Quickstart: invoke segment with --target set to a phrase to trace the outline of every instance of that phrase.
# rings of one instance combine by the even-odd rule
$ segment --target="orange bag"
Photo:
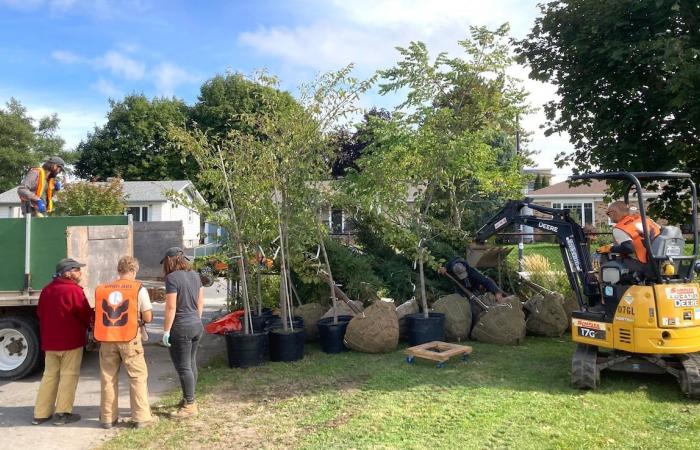
[[[206,332],[212,334],[220,334],[222,335],[229,332],[242,330],[241,318],[244,314],[244,310],[237,310],[218,319],[207,324],[205,327]]]

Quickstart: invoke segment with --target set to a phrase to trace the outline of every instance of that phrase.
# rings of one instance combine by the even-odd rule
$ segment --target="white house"
[[[122,187],[127,205],[126,214],[131,214],[134,221],[152,222],[159,221],[182,221],[184,233],[183,240],[186,247],[198,246],[201,229],[200,216],[198,212],[177,204],[167,198],[166,192],[171,191],[183,194],[189,198],[203,201],[203,199],[191,182],[184,180],[174,181],[124,181]],[[21,217],[19,198],[15,188],[0,194],[0,218],[16,218]]]

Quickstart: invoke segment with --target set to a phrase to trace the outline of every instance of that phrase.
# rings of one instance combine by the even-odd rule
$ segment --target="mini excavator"
[[[643,243],[649,257],[644,270],[625,264],[627,256],[611,253],[597,255],[601,260],[600,269],[594,269],[587,238],[581,226],[571,217],[570,210],[549,208],[532,203],[530,199],[510,201],[477,232],[475,240],[480,243],[511,224],[518,224],[532,227],[557,237],[568,279],[580,307],[572,316],[572,339],[577,345],[572,360],[571,385],[580,389],[596,389],[600,383],[600,374],[602,370],[651,373],[669,373],[676,377],[684,394],[693,399],[700,399],[700,323],[699,284],[694,281],[694,272],[700,273],[698,265],[697,192],[689,174],[672,172],[609,172],[575,175],[570,180],[613,180],[625,183],[624,200],[629,204],[630,190],[635,189],[642,226]],[[693,247],[692,255],[684,255],[685,241],[681,230],[674,226],[663,226],[659,235],[650,240],[640,180],[644,182],[678,180],[684,183],[692,197],[692,225]],[[528,209],[539,214],[524,213]]]

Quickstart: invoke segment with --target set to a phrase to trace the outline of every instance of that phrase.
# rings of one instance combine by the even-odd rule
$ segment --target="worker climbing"
[[[58,174],[65,170],[65,161],[61,158],[57,156],[51,156],[44,161],[42,166],[31,168],[24,177],[20,186],[16,189],[21,202],[21,210],[24,215],[30,214],[36,217],[42,217],[44,214],[53,212],[53,195],[61,189],[61,182],[56,178]]]

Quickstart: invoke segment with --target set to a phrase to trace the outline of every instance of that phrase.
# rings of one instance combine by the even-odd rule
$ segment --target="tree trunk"
[[[419,270],[420,278],[421,300],[423,308],[423,312],[424,318],[428,319],[429,315],[425,285],[424,269],[423,260],[423,254],[424,250],[422,246],[419,247]]]
[[[326,269],[328,276],[328,282],[330,290],[332,303],[333,317],[333,324],[338,324],[337,301],[335,293],[335,282],[334,282],[328,256],[326,250],[324,241],[320,225],[317,220],[317,231],[319,242],[324,258]]]

